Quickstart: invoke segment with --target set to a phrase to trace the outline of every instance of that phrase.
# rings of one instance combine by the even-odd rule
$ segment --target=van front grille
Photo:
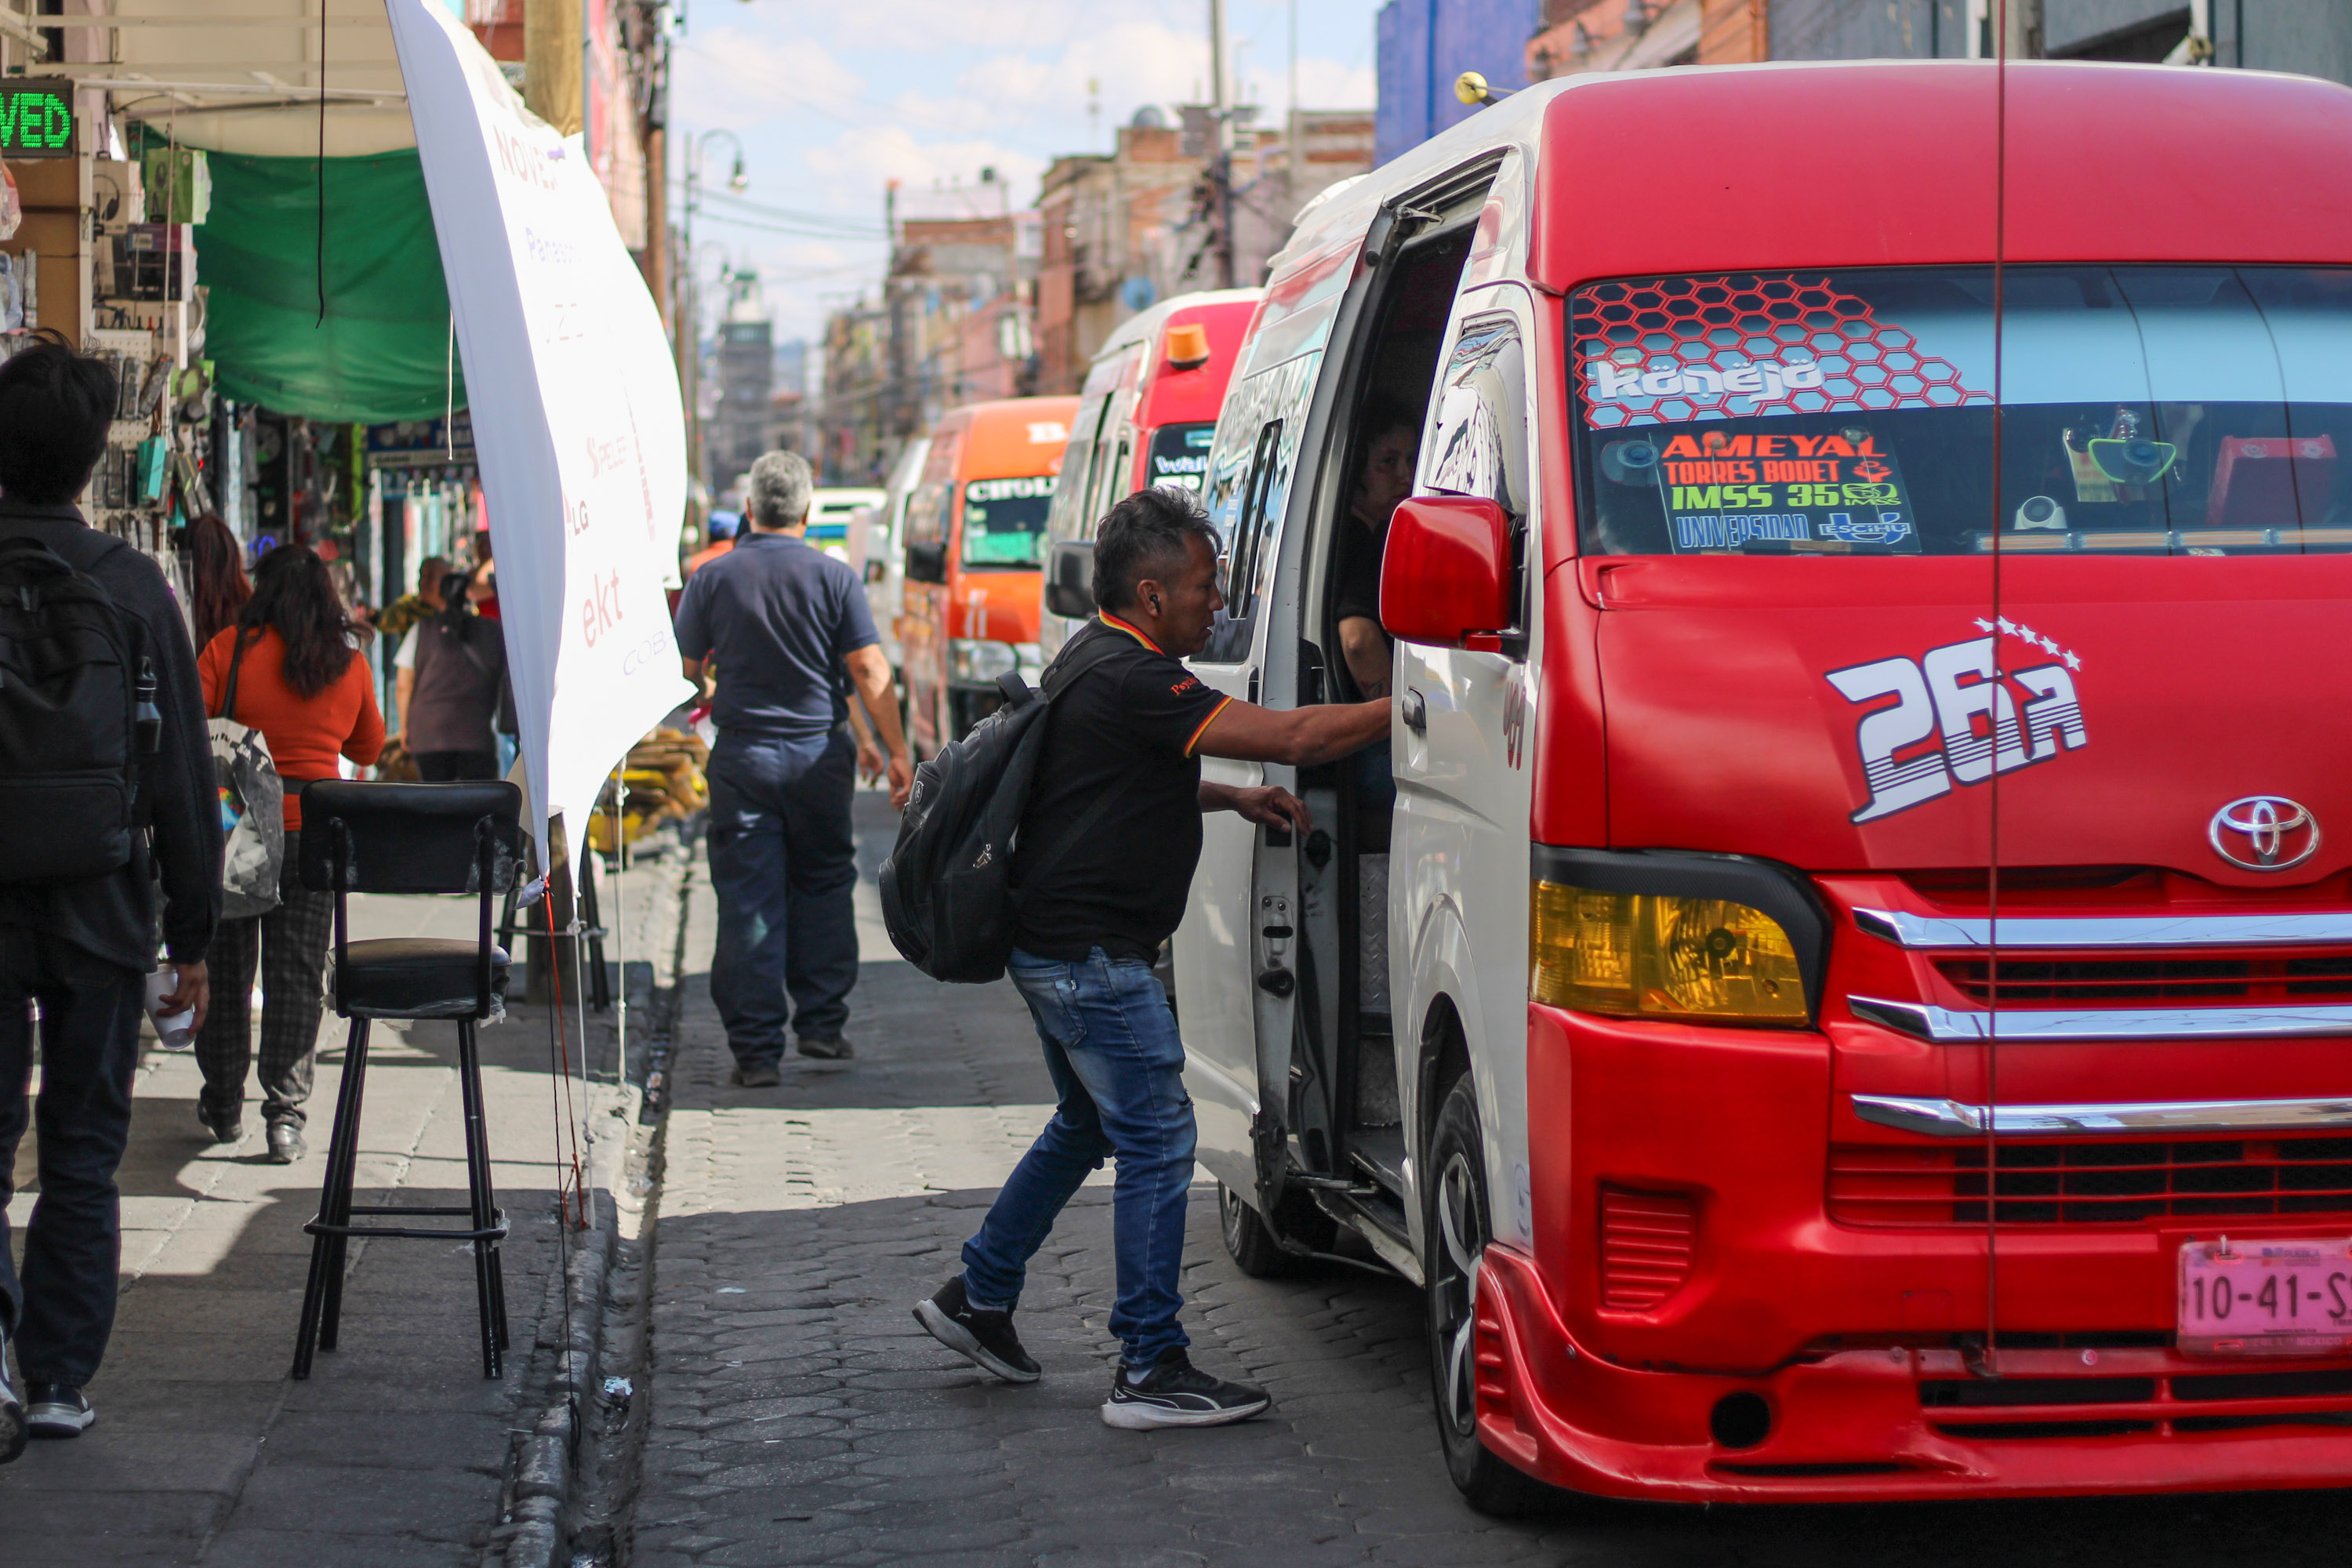
[[[2185,1218],[2352,1215],[2352,1136],[2186,1141],[2038,1140],[2000,1144],[1991,1194],[2001,1224],[2097,1225],[2142,1224]],[[1836,1145],[1830,1150],[1828,1212],[1839,1223],[1869,1226],[1932,1226],[1985,1223],[1988,1195],[1985,1149],[1979,1142],[1940,1146]]]
[[[1937,959],[1937,970],[1967,997],[1980,1005],[2030,1005],[2035,1008],[2146,1005],[2239,1005],[2352,997],[2352,952],[2281,954],[2277,952],[2188,957],[2174,952],[2087,959],[2072,956],[2005,954],[1997,963],[1982,958]]]

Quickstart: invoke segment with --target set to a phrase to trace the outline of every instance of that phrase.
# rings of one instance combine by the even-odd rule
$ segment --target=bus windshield
[[[1053,476],[971,480],[965,487],[962,525],[962,564],[971,569],[1033,568],[1038,561],[1055,483]]]
[[[2004,268],[2000,479],[1993,486],[1993,279],[1990,268],[1897,268],[1612,281],[1585,287],[1570,297],[1571,383],[1580,453],[1580,545],[1586,554],[1969,554],[2002,552],[2208,555],[2352,551],[2352,482],[2336,487],[2337,452],[2352,453],[2352,268],[2039,266]]]

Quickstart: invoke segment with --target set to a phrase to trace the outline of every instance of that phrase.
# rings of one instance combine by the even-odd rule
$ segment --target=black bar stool
[[[314,1351],[336,1348],[348,1242],[351,1237],[469,1241],[474,1252],[485,1378],[498,1379],[509,1338],[499,1245],[509,1229],[494,1199],[475,1028],[498,1007],[509,975],[509,954],[492,942],[492,897],[519,882],[520,791],[511,783],[405,784],[325,780],[303,786],[300,875],[306,888],[335,891],[333,1009],[352,1023],[318,1214],[304,1228],[314,1239],[291,1376],[308,1378]],[[469,1201],[465,1206],[355,1205],[352,1202],[371,1023],[377,1018],[447,1019],[457,1022]],[[403,938],[349,942],[346,896],[352,891],[390,894],[478,893],[478,940]],[[463,1218],[462,1227],[353,1224],[353,1215]]]

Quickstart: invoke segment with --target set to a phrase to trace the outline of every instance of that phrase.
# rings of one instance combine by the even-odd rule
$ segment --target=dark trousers
[[[856,877],[851,808],[855,782],[856,746],[845,729],[801,741],[722,732],[707,765],[710,801],[709,855],[719,918],[709,988],[740,1066],[773,1066],[782,1054],[787,1023],[804,1039],[839,1037],[848,1015],[846,997],[856,981],[858,958],[853,896]]]
[[[472,780],[495,780],[500,776],[496,751],[472,752],[433,751],[415,752],[414,757],[418,768],[420,782],[452,782]]]
[[[85,1384],[96,1375],[114,1323],[120,1259],[120,1201],[115,1173],[128,1141],[144,978],[32,930],[0,928],[0,1323],[9,1330],[26,1381]],[[39,1194],[30,1215],[21,1279],[12,1262],[5,1211],[17,1147],[27,1126],[29,1110],[37,1119]],[[36,1001],[41,1012],[42,1084],[36,1107],[28,1100],[34,1041],[30,1010]]]
[[[204,1079],[203,1108],[215,1121],[234,1121],[242,1111],[247,1074],[252,1060],[251,990],[258,959],[263,996],[257,1079],[265,1121],[303,1126],[313,1082],[316,1047],[323,1005],[323,971],[332,927],[333,894],[304,888],[299,875],[299,833],[289,829],[280,880],[280,904],[261,916],[220,921],[208,957],[212,997],[205,1020],[197,1032],[194,1047]]]

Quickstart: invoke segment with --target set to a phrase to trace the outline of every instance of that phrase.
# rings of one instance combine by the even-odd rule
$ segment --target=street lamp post
[[[685,299],[674,317],[682,323],[674,345],[679,357],[679,376],[688,415],[689,470],[698,475],[704,467],[701,437],[698,287],[694,267],[693,217],[698,206],[705,147],[714,139],[722,138],[733,146],[735,157],[727,183],[729,190],[740,193],[750,185],[742,145],[733,132],[716,128],[700,133],[688,144],[685,174],[685,196],[681,239],[684,265],[677,269]]]

